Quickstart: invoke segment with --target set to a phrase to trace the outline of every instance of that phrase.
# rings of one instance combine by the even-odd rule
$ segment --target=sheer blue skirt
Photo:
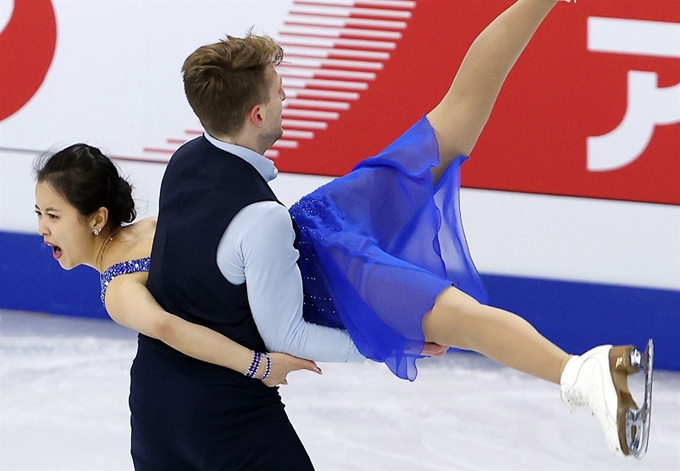
[[[438,295],[449,286],[454,286],[482,302],[487,298],[479,276],[470,256],[461,222],[459,204],[460,166],[468,157],[458,156],[434,188],[430,169],[439,163],[438,145],[433,128],[424,117],[378,155],[360,162],[352,172],[321,187],[303,198],[289,209],[299,231],[300,268],[303,276],[304,298],[304,317],[309,322],[346,329],[363,355],[372,360],[383,362],[400,378],[414,380],[417,374],[416,362],[424,345],[423,316],[431,310]]]

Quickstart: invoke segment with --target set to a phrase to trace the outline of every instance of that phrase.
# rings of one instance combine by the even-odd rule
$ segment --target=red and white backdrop
[[[202,132],[183,96],[180,72],[182,61],[194,48],[229,34],[242,35],[250,28],[274,36],[284,47],[287,62],[280,69],[288,97],[284,114],[284,136],[268,153],[283,173],[274,186],[287,204],[329,178],[348,172],[359,159],[377,152],[431,109],[445,92],[470,42],[494,16],[511,4],[512,0],[203,0],[168,2],[145,0],[14,0],[0,4],[0,235],[28,234],[34,230],[31,164],[36,153],[82,141],[101,147],[116,159],[135,185],[144,215],[155,215],[159,179],[173,149]],[[463,172],[463,214],[473,258],[490,281],[544,280],[633,290],[631,296],[650,296],[653,312],[639,312],[658,327],[680,323],[680,313],[665,310],[666,304],[680,301],[680,1],[583,0],[576,4],[560,4],[546,21],[508,79],[488,125]],[[596,305],[613,316],[613,303]]]

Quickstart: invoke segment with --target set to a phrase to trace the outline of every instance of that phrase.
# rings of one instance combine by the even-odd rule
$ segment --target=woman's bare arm
[[[116,277],[109,285],[105,297],[106,309],[113,320],[118,323],[148,336],[159,340],[188,356],[210,363],[228,368],[245,374],[253,359],[254,352],[219,333],[201,325],[191,323],[162,309],[145,286],[146,273],[132,273]],[[322,372],[314,362],[279,353],[270,353],[271,361],[271,371],[269,377],[263,382],[267,385],[286,384],[286,377],[289,372],[304,369],[320,373]],[[265,373],[265,365],[263,361],[255,377],[260,378]]]

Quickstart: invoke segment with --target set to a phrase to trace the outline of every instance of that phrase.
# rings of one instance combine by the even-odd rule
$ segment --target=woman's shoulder
[[[109,267],[129,261],[143,259],[150,257],[156,225],[156,218],[146,218],[131,224],[122,227],[112,240],[110,246],[104,254],[104,266]]]
[[[156,226],[156,218],[146,218],[126,226],[121,229],[122,235],[123,235],[122,239],[126,241],[129,246],[129,250],[138,249],[142,248],[150,252],[151,246],[155,234]]]
[[[157,218],[153,217],[142,219],[130,225],[133,226],[146,235],[150,235],[152,239],[155,233],[157,222]]]

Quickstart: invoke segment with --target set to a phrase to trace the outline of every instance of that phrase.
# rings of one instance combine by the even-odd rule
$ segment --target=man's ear
[[[264,108],[261,104],[257,104],[252,107],[249,114],[248,113],[248,118],[254,126],[258,127],[258,128],[262,126],[264,121]]]

